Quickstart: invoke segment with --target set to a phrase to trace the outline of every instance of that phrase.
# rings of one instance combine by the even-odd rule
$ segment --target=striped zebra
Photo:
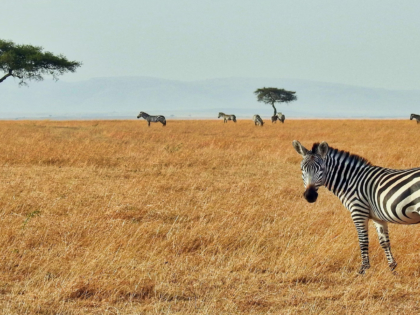
[[[137,117],[138,118],[143,118],[148,122],[148,126],[150,127],[150,123],[153,122],[161,122],[163,126],[166,126],[166,120],[164,116],[162,115],[153,116],[141,111]]]
[[[277,120],[281,121],[283,124],[285,120],[285,116],[281,113],[279,113],[271,117],[271,119],[272,123],[276,123]]]
[[[227,123],[228,120],[231,120],[236,123],[236,116],[232,114],[233,115],[229,115],[222,113],[224,112],[219,112],[218,118],[222,118],[221,117],[224,119],[224,123]]]
[[[253,119],[255,126],[260,126],[262,127],[264,123],[261,117],[257,114],[253,116]]]
[[[317,200],[319,187],[324,186],[335,194],[349,211],[358,233],[362,262],[359,273],[363,275],[370,266],[368,252],[368,221],[372,218],[379,238],[379,242],[385,253],[391,272],[395,269],[397,264],[391,252],[388,230],[388,223],[407,224],[415,224],[420,223],[420,168],[401,170],[390,169],[372,165],[365,159],[357,155],[352,154],[329,147],[327,142],[315,143],[310,151],[297,141],[293,141],[294,148],[303,158],[301,163],[302,177],[305,187],[304,198],[311,203]]]
[[[410,116],[410,120],[416,119],[415,120],[417,121],[417,125],[420,121],[420,115],[415,114],[411,114]]]

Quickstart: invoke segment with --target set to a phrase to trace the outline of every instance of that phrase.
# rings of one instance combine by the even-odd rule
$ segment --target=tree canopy
[[[63,55],[54,55],[53,53],[46,51],[44,52],[42,47],[27,45],[18,45],[11,41],[1,40],[0,38],[0,70],[3,70],[4,76],[0,78],[0,84],[9,77],[15,77],[20,79],[19,85],[27,85],[26,81],[30,81],[32,80],[39,81],[43,80],[43,75],[51,75],[54,80],[58,80],[58,76],[62,75],[67,72],[75,72],[77,68],[81,66],[82,62],[70,61]]]
[[[274,117],[277,113],[277,111],[275,105],[276,102],[279,103],[285,102],[286,103],[297,100],[297,98],[295,94],[296,92],[271,87],[265,88],[266,87],[258,89],[253,93],[257,95],[257,100],[264,103],[272,105],[272,106],[274,110]]]

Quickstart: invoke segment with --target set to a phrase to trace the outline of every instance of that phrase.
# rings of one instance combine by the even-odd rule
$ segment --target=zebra
[[[230,115],[224,114],[223,112],[219,112],[218,118],[219,118],[223,117],[224,121],[224,123],[227,123],[228,120],[231,120],[236,123],[236,116],[232,114]]]
[[[368,249],[369,244],[368,237],[368,224],[369,218],[373,220],[379,238],[379,242],[385,253],[391,272],[395,269],[397,264],[391,252],[388,230],[388,223],[407,224],[415,224],[420,223],[420,168],[401,170],[390,169],[372,165],[369,161],[359,156],[345,151],[341,151],[328,146],[327,142],[315,143],[310,151],[295,140],[293,144],[294,148],[303,158],[301,163],[302,177],[305,189],[304,197],[310,204],[317,200],[319,187],[324,186],[335,194],[350,212],[353,221],[357,230],[361,254],[362,263],[358,273],[363,274],[370,267]]]
[[[144,118],[148,123],[149,128],[150,126],[150,122],[161,122],[163,126],[166,126],[166,120],[164,116],[162,115],[153,116],[141,111],[137,117],[138,118]]]
[[[261,117],[257,114],[255,115],[254,115],[252,120],[254,121],[255,126],[257,126],[257,125],[262,127],[264,123]]]
[[[285,120],[285,116],[281,113],[279,113],[271,117],[271,119],[272,123],[276,123],[277,120],[281,121],[283,124]]]
[[[417,121],[417,125],[420,121],[420,115],[415,114],[411,114],[410,116],[410,120],[416,119],[415,120]]]

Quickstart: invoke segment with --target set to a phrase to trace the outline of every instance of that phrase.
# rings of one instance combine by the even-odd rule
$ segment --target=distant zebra
[[[276,123],[277,120],[281,121],[283,124],[285,120],[285,116],[281,113],[279,113],[271,117],[271,119],[272,123]]]
[[[253,116],[253,119],[255,126],[263,126],[264,123],[261,117],[257,114]]]
[[[144,118],[148,123],[149,128],[150,126],[150,122],[161,122],[163,126],[166,126],[166,120],[164,116],[160,115],[154,116],[148,115],[148,114],[144,112],[140,112],[137,118]]]
[[[225,114],[221,112],[219,112],[218,118],[222,118],[221,117],[224,119],[224,123],[227,123],[228,120],[231,120],[236,123],[236,116],[232,114],[230,115]]]
[[[301,163],[302,177],[305,188],[304,198],[311,203],[316,201],[319,187],[324,186],[335,194],[349,211],[358,233],[362,262],[358,273],[362,274],[370,267],[368,249],[369,242],[368,237],[368,220],[372,219],[377,231],[380,245],[384,249],[391,272],[396,268],[397,264],[391,252],[388,230],[388,223],[407,224],[420,224],[420,168],[401,170],[390,169],[372,165],[365,159],[357,155],[352,154],[329,147],[327,142],[315,143],[310,151],[297,141],[293,141],[294,148],[303,158]]]
[[[417,125],[420,121],[420,115],[415,114],[411,114],[410,119],[411,120],[415,119],[417,121]]]

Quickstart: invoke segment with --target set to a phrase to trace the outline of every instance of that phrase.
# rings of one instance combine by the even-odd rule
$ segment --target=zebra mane
[[[347,151],[341,150],[336,149],[332,147],[329,147],[329,153],[333,152],[337,153],[335,155],[339,154],[344,156],[346,160],[353,161],[358,161],[364,164],[365,165],[372,165],[370,161],[365,158],[360,156],[356,154],[353,154]],[[320,143],[318,142],[316,143],[314,143],[312,147],[311,152],[315,153]]]

